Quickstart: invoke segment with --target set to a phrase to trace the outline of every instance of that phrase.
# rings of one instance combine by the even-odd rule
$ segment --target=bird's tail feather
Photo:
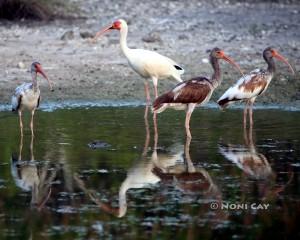
[[[153,103],[152,111],[156,113],[159,113],[165,110],[169,102],[170,104],[173,100],[174,94],[172,92],[168,92],[163,94],[157,98],[155,100]]]
[[[233,98],[234,99],[225,98],[223,99],[222,99],[217,102],[219,106],[223,109],[227,108],[229,105],[237,101],[241,101],[241,99]]]

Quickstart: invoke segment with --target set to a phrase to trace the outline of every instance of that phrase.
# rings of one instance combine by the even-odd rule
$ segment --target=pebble
[[[19,62],[18,65],[19,68],[21,69],[25,69],[25,64],[23,62]]]
[[[92,33],[87,31],[82,31],[84,32],[80,32],[80,37],[85,39],[88,38],[93,38],[94,37],[94,33],[93,35]]]
[[[162,42],[162,40],[159,33],[157,32],[152,32],[142,38],[142,41],[150,43],[155,42]]]
[[[67,31],[62,35],[60,39],[63,40],[71,40],[75,38],[74,33],[74,31],[72,30],[68,30],[70,31]]]

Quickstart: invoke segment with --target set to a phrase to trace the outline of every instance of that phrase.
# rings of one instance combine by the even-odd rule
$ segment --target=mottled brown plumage
[[[215,88],[219,86],[221,82],[221,73],[219,64],[218,60],[222,59],[230,63],[236,67],[240,70],[240,68],[235,64],[233,60],[226,56],[222,50],[218,48],[214,48],[210,54],[210,62],[214,70],[214,71],[210,80],[205,77],[196,77],[178,84],[171,90],[158,97],[153,104],[153,110],[155,114],[163,111],[169,107],[173,107],[187,110],[186,117],[185,125],[187,136],[191,138],[189,127],[189,123],[191,115],[196,105],[203,105],[208,102]]]
[[[206,96],[210,96],[213,90],[213,86],[212,85],[207,78],[201,77],[198,77],[191,79],[178,84],[171,90],[160,96],[154,101],[153,105],[154,111],[158,110],[164,103],[172,103],[187,104],[192,103],[201,104],[208,97]],[[175,91],[173,91],[177,89],[179,90]]]
[[[246,127],[246,122],[247,112],[249,112],[250,124],[251,125],[253,124],[252,113],[253,112],[252,108],[257,96],[260,95],[266,91],[275,73],[275,64],[274,57],[285,63],[289,66],[290,70],[294,73],[292,68],[286,59],[281,56],[274,48],[268,47],[263,51],[263,57],[268,65],[268,67],[266,70],[262,69],[256,69],[252,71],[248,74],[239,79],[236,84],[228,89],[220,98],[218,102],[221,108],[225,108],[232,103],[239,101],[246,101],[246,105],[244,111],[244,127]]]

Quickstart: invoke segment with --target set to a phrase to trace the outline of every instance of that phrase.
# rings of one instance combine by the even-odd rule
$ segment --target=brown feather
[[[154,111],[155,111],[161,107],[164,103],[180,103],[182,104],[195,103],[199,104],[203,102],[211,92],[212,90],[212,86],[210,82],[207,78],[202,77],[198,77],[180,83],[175,86],[172,90],[167,92],[160,96],[154,101],[153,106]],[[186,85],[185,86],[180,89],[181,84],[182,85]],[[177,91],[173,91],[177,89],[175,88],[179,88],[179,90]]]
[[[155,100],[153,104],[153,108],[155,112],[157,110],[165,103],[170,103],[174,97],[174,93],[171,91],[173,90],[169,91],[163,94],[157,98]]]
[[[239,89],[244,89],[245,92],[253,92],[257,89],[260,88],[262,89],[260,93],[258,95],[264,90],[268,83],[264,76],[261,74],[256,74],[258,75],[254,75],[249,81],[245,82],[239,86]]]
[[[186,104],[191,103],[195,103],[199,104],[203,102],[211,92],[211,83],[206,79],[200,78],[202,79],[192,79],[186,82],[186,86],[182,88],[176,99],[173,100],[172,103],[181,103]]]

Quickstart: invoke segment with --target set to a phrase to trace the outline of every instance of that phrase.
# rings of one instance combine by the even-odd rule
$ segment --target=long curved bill
[[[108,26],[96,33],[96,34],[92,40],[94,42],[96,42],[97,38],[98,38],[106,32],[111,31],[109,30],[113,30],[113,26],[111,25]]]
[[[292,67],[286,59],[277,52],[273,55],[273,56],[279,60],[283,62],[288,65],[289,69],[291,70],[292,74],[296,74],[295,73]]]
[[[39,72],[48,82],[50,90],[51,91],[53,92],[54,90],[52,86],[52,84],[45,73],[41,66],[37,66],[37,72]]]
[[[241,69],[237,63],[236,63],[230,58],[224,54],[223,57],[223,59],[234,66],[242,75],[244,77],[243,71]]]

